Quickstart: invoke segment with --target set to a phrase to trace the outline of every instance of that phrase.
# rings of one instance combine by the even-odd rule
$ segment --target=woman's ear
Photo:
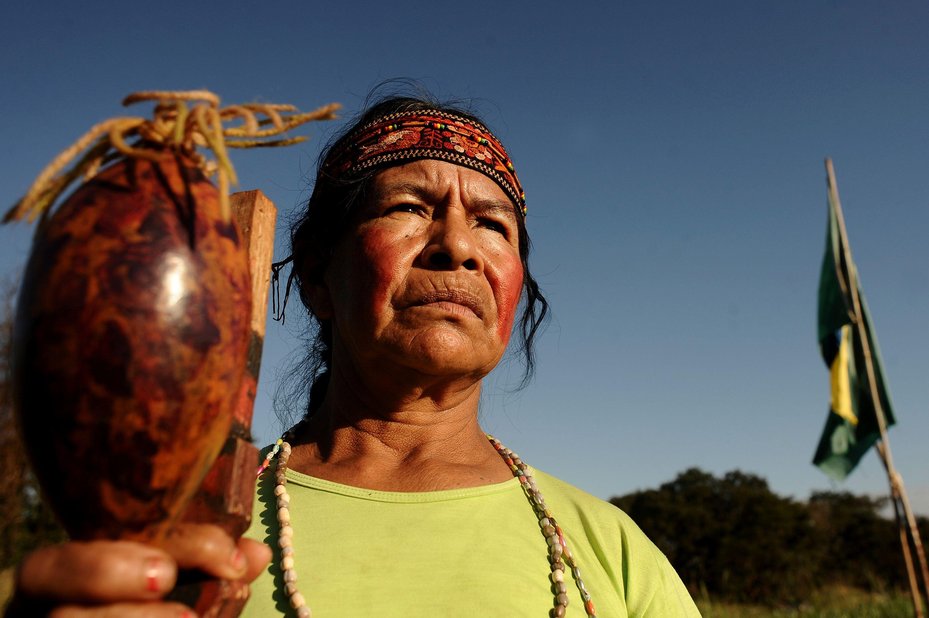
[[[328,290],[324,283],[315,283],[303,286],[304,301],[318,320],[331,320],[333,311]]]
[[[318,320],[330,320],[333,312],[330,294],[325,281],[325,264],[319,255],[310,251],[299,268],[301,298],[303,302]]]

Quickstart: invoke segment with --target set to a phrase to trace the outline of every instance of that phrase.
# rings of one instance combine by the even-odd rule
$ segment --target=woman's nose
[[[456,212],[450,212],[443,217],[432,222],[429,241],[423,252],[423,258],[427,267],[440,270],[456,270],[460,268],[475,271],[481,269],[483,264],[478,252],[478,248],[474,232],[465,216]]]

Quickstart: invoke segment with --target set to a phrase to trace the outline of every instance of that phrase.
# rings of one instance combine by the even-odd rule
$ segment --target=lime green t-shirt
[[[503,616],[541,618],[548,616],[553,604],[547,546],[531,506],[517,479],[476,488],[413,493],[376,491],[330,482],[287,470],[297,583],[315,618],[373,617],[387,618]],[[666,558],[621,510],[550,476],[533,470],[534,476],[575,557],[599,617],[700,617],[697,608]],[[283,592],[272,474],[267,472],[259,483],[252,525],[247,535],[272,545],[276,554],[271,564],[251,586],[251,596],[242,617],[293,616]],[[565,574],[570,600],[567,617],[584,617],[583,601],[569,574]]]

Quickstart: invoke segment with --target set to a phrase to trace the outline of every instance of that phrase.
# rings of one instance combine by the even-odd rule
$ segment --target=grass
[[[910,618],[914,616],[911,598],[908,594],[900,592],[886,593],[868,593],[849,588],[835,587],[816,594],[809,602],[798,608],[777,608],[727,603],[717,603],[706,599],[698,600],[697,604],[704,618]],[[0,571],[0,614],[12,594],[13,580],[13,568]]]
[[[911,597],[904,592],[878,593],[870,593],[843,587],[828,588],[816,594],[806,603],[799,607],[777,608],[726,603],[716,603],[709,600],[698,600],[698,605],[704,618],[912,618],[914,614]]]

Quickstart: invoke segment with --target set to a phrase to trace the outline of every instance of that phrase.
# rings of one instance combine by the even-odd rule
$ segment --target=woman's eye
[[[506,225],[501,222],[494,219],[481,219],[480,224],[487,229],[497,232],[506,237],[509,235],[509,231]]]
[[[403,204],[398,204],[390,206],[384,210],[384,214],[387,215],[397,213],[406,213],[417,214],[423,211],[421,206],[414,204],[409,204],[405,203]]]

